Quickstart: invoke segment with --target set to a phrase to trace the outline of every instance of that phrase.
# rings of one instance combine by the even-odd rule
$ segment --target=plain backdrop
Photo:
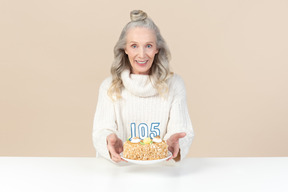
[[[288,1],[284,0],[180,0],[176,1],[152,0],[139,1],[135,0],[45,0],[41,1],[27,0],[0,0],[0,156],[96,156],[92,141],[92,125],[97,101],[99,84],[110,74],[110,67],[113,60],[113,48],[125,24],[130,21],[129,14],[132,9],[143,9],[159,27],[172,52],[171,69],[185,80],[189,111],[195,133],[195,138],[190,150],[189,157],[275,156],[288,156],[288,89],[288,24]]]

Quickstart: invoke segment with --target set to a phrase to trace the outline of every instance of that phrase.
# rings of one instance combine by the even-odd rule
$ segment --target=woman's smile
[[[147,64],[148,60],[142,61],[136,60],[137,63],[141,66],[143,66]]]

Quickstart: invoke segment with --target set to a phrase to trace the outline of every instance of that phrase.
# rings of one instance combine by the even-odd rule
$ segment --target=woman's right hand
[[[106,139],[107,141],[107,146],[110,156],[111,159],[115,162],[126,161],[121,158],[120,154],[123,150],[123,144],[121,139],[119,139],[115,133],[111,133],[113,134],[108,135]]]

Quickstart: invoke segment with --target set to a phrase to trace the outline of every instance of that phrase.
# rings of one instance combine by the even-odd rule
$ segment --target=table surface
[[[158,190],[163,191],[193,191],[197,192],[206,191],[216,192],[259,191],[264,192],[269,191],[278,192],[288,192],[288,157],[260,157],[250,158],[246,157],[238,158],[234,157],[230,158],[186,158],[182,162],[172,165],[167,162],[150,165],[136,165],[128,163],[115,164],[102,158],[92,158],[80,157],[76,158],[64,157],[0,157],[0,192],[7,192],[25,191],[34,192],[57,191],[65,192],[84,191],[82,192],[99,191],[133,191],[137,192],[141,191],[150,192]]]

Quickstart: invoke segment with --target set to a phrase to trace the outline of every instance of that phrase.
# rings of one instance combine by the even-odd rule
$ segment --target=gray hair
[[[152,19],[148,18],[146,13],[140,10],[132,10],[130,14],[131,21],[124,27],[116,44],[114,48],[114,60],[111,67],[112,81],[111,86],[108,91],[108,95],[114,100],[113,98],[121,98],[121,91],[123,87],[123,83],[121,77],[121,73],[126,69],[130,69],[132,72],[132,68],[127,55],[125,52],[127,31],[132,28],[141,27],[151,29],[155,32],[156,38],[156,44],[158,51],[154,58],[154,60],[150,70],[150,79],[154,86],[158,91],[161,96],[168,92],[168,87],[166,81],[170,76],[171,72],[170,71],[169,62],[171,57],[169,49],[164,39],[160,33],[160,30],[152,20]]]

